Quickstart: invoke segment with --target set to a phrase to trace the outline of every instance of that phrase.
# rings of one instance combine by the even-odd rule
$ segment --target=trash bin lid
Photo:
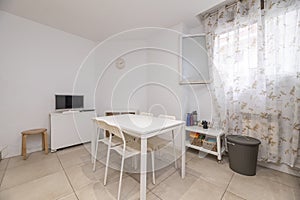
[[[259,145],[261,143],[260,140],[257,139],[252,137],[239,135],[229,135],[226,137],[229,142],[231,142],[243,145],[252,146]]]

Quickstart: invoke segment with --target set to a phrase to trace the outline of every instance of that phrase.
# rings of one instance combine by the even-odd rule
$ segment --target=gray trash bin
[[[234,135],[229,135],[225,138],[227,138],[227,143],[229,158],[229,165],[232,170],[238,173],[249,176],[253,176],[256,174],[257,156],[258,152],[258,148],[261,142],[257,139],[250,137],[246,136]]]

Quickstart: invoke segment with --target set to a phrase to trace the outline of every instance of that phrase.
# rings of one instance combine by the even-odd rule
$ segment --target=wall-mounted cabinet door
[[[205,35],[191,35],[189,36],[185,36],[181,37],[181,51],[180,74],[180,84],[206,84],[210,82],[208,63],[208,57],[206,47],[206,39]]]

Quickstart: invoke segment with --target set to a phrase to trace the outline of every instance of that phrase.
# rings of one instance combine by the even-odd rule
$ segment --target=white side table
[[[203,129],[202,127],[196,126],[186,126],[185,128],[186,132],[194,132],[202,134],[204,134],[211,137],[215,137],[217,142],[217,152],[198,146],[194,145],[191,144],[189,138],[190,138],[188,134],[187,136],[186,143],[186,147],[192,148],[197,150],[211,154],[217,156],[218,161],[221,161],[222,159],[222,155],[225,151],[225,139],[222,146],[221,142],[221,138],[225,136],[224,132],[222,130],[218,130],[213,128]]]

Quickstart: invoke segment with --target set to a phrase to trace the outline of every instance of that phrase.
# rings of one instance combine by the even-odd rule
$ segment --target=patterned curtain
[[[211,88],[215,111],[215,119],[219,120],[220,124],[227,134],[236,134],[247,135],[257,138],[262,142],[259,152],[259,160],[277,163],[283,163],[294,166],[296,160],[299,143],[300,113],[300,0],[265,0],[264,9],[261,9],[261,0],[244,0],[230,6],[224,6],[214,13],[209,14],[204,17],[207,39],[207,47],[210,60],[210,69],[213,82]]]

